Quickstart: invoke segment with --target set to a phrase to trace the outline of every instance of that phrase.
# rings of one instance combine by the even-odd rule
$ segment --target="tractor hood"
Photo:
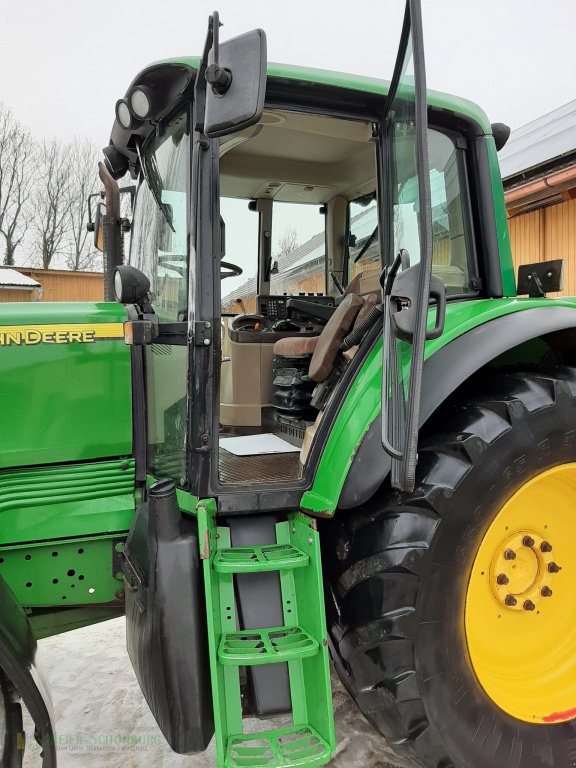
[[[124,308],[116,303],[73,303],[17,303],[0,305],[0,348],[3,362],[0,407],[2,434],[0,453],[0,469],[132,455],[130,353],[123,340]]]

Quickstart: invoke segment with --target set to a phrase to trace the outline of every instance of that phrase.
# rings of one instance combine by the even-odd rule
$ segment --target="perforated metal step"
[[[229,528],[217,524],[218,510],[214,499],[204,499],[196,505],[208,620],[208,638],[213,699],[217,765],[221,768],[317,768],[328,763],[335,749],[334,718],[331,693],[319,534],[314,520],[296,511],[289,513],[286,519],[276,523],[276,542],[265,546],[248,540],[248,546],[232,548]],[[275,665],[282,670],[284,663],[288,665],[292,727],[250,734],[244,733],[244,725],[240,673],[242,668],[263,665]],[[235,582],[238,578],[259,580],[261,571],[277,571],[282,603],[283,626],[237,630],[241,620],[236,603]],[[266,668],[259,668],[258,673],[265,674]]]
[[[273,730],[249,735],[232,736],[227,743],[225,764],[226,768],[290,768],[294,766],[313,766],[325,764],[331,754],[331,750],[328,744],[318,734],[315,730],[308,726],[297,726],[290,728]]]
[[[309,556],[290,544],[273,545],[222,549],[218,551],[214,559],[214,569],[221,573],[239,573],[273,571],[283,569],[291,569],[308,566]]]
[[[224,634],[221,640],[218,651],[218,657],[221,664],[226,665],[254,665],[269,664],[305,658],[315,655],[318,651],[319,645],[318,641],[300,627],[281,627],[256,630],[248,630]]]

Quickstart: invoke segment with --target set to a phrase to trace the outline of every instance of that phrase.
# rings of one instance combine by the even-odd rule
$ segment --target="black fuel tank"
[[[171,748],[177,753],[193,753],[205,750],[214,732],[203,581],[199,558],[197,523],[191,516],[181,514],[177,502],[174,481],[161,479],[148,488],[148,501],[139,505],[127,540],[123,570],[127,584],[126,595],[127,648],[137,679],[153,714]]]

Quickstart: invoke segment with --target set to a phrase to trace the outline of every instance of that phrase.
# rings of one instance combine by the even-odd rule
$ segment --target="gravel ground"
[[[41,641],[39,659],[52,695],[57,733],[59,768],[199,768],[216,768],[213,742],[205,753],[197,756],[183,756],[173,753],[165,742],[141,693],[125,649],[124,619],[120,618]],[[338,743],[336,755],[330,764],[331,768],[410,768],[393,756],[385,742],[364,720],[338,681],[333,679],[335,720]],[[38,749],[29,746],[24,762],[24,768],[39,768]],[[249,730],[257,730],[258,720],[249,722]],[[273,721],[266,720],[265,728],[277,727]],[[28,745],[33,741],[29,733]]]

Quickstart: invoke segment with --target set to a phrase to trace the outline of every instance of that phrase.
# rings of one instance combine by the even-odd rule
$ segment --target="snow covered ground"
[[[125,649],[124,619],[122,618],[40,641],[40,659],[52,694],[57,732],[59,768],[203,768],[216,768],[213,743],[203,755],[183,756],[173,753],[166,743],[140,691]],[[338,746],[336,756],[330,764],[332,768],[408,768],[394,757],[384,741],[365,721],[339,683],[334,679],[334,705]],[[32,737],[29,733],[24,768],[37,768],[40,763],[38,748],[31,747]],[[266,720],[265,728],[274,727],[273,722]]]

